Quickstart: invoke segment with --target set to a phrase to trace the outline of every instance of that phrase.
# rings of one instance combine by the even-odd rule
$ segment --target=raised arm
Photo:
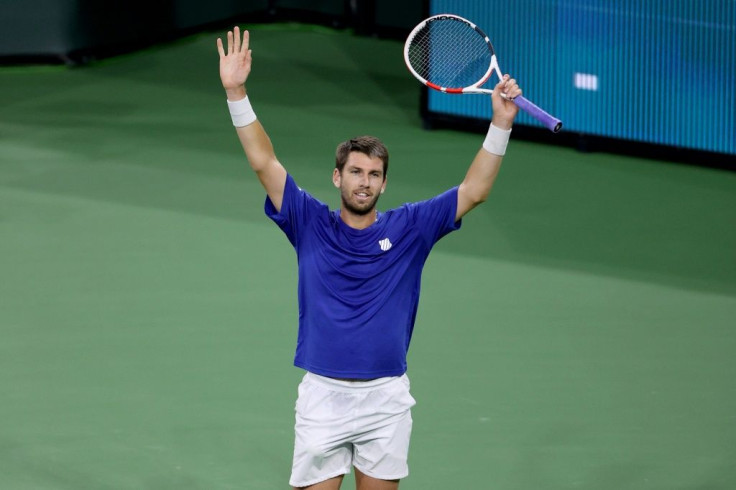
[[[276,209],[280,211],[286,179],[286,171],[277,159],[270,139],[252,109],[247,94],[245,84],[251,70],[252,60],[252,53],[249,47],[249,33],[246,29],[243,33],[241,42],[240,28],[236,27],[227,33],[227,53],[221,39],[217,38],[217,46],[220,58],[219,69],[221,78],[238,136],[250,165],[255,172],[265,190]]]
[[[495,87],[492,95],[493,117],[486,140],[471,164],[462,183],[459,185],[456,221],[460,219],[471,210],[487,199],[499,171],[512,125],[519,108],[510,100],[522,93],[515,80],[506,75]],[[507,98],[501,97],[502,92]]]

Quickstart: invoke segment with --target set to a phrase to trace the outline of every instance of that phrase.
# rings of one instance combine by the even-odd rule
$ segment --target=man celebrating
[[[220,74],[235,128],[250,165],[267,193],[265,213],[282,229],[294,247],[298,258],[299,329],[294,365],[307,371],[298,389],[293,464],[290,483],[293,487],[323,490],[339,489],[344,476],[354,468],[357,490],[395,490],[408,474],[407,458],[412,424],[411,408],[415,403],[409,391],[406,358],[417,312],[422,268],[435,242],[450,232],[460,228],[463,216],[486,199],[497,176],[518,107],[510,100],[522,93],[518,86],[507,74],[495,87],[492,97],[493,117],[486,139],[471,164],[462,183],[430,199],[380,213],[375,206],[386,188],[389,157],[386,147],[375,137],[361,136],[339,144],[331,181],[340,192],[340,209],[333,210],[298,187],[277,158],[270,140],[252,108],[245,85],[251,71],[250,33],[236,27],[227,34],[227,51],[219,38]]]

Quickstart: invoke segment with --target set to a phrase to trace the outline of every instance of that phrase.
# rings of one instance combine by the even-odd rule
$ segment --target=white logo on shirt
[[[384,238],[378,242],[380,247],[383,252],[387,251],[392,247],[392,243],[390,242],[389,238]]]

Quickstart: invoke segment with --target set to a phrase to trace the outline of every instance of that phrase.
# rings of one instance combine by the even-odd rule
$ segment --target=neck
[[[377,219],[377,210],[374,208],[369,212],[365,214],[357,214],[350,211],[343,206],[341,207],[340,218],[345,224],[355,229],[364,229],[372,225]]]

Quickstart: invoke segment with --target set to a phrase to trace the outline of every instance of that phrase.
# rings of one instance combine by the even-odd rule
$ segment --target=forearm
[[[485,149],[481,148],[476,155],[467,172],[461,186],[467,198],[474,206],[485,201],[489,194],[500,170],[503,157],[489,152]]]
[[[225,89],[231,114],[238,137],[250,166],[257,176],[275,207],[280,209],[286,177],[286,171],[277,159],[270,139],[246,98],[245,86],[237,89]]]
[[[257,118],[250,104],[250,100],[246,100],[247,93],[244,84],[234,88],[226,88],[226,94],[230,111],[237,134],[250,165],[254,171],[258,173],[264,170],[270,163],[276,159],[272,143],[261,123]]]
[[[486,201],[500,169],[501,163],[507,147],[510,135],[512,122],[502,118],[494,117],[481,148],[472,163],[463,182],[468,188],[468,193],[471,199],[478,203]]]
[[[256,120],[247,126],[240,127],[236,127],[237,134],[251,168],[257,173],[261,173],[272,163],[277,160],[271,140],[265,131],[260,121]]]
[[[504,130],[496,127],[494,122],[490,127],[482,147],[476,155],[459,187],[456,220],[458,220],[468,212],[487,199],[499,172],[511,130]]]

